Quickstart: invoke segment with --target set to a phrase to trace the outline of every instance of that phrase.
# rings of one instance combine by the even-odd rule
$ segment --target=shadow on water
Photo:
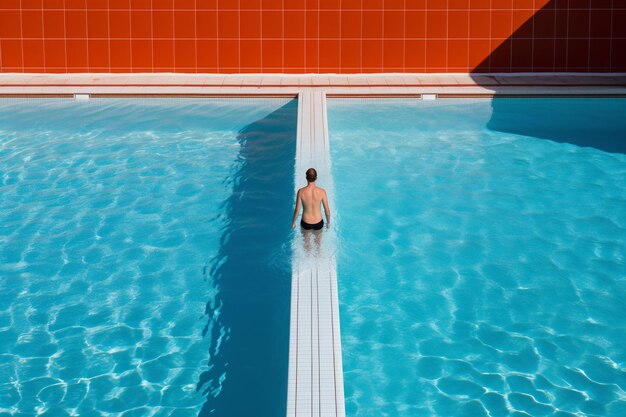
[[[297,100],[294,99],[276,111],[242,129],[238,136],[240,147],[236,170],[232,176],[233,192],[222,210],[227,221],[222,236],[219,253],[207,268],[217,288],[217,294],[206,306],[208,321],[204,333],[212,342],[208,369],[201,374],[196,388],[208,397],[198,416],[226,416],[230,417],[277,416],[285,413],[287,388],[291,270],[290,223],[294,185],[293,179],[297,122]]]
[[[529,99],[519,99],[497,98],[492,100],[492,115],[487,127],[493,130],[550,140],[560,143],[567,143],[583,147],[589,147],[612,153],[621,153],[626,154],[626,120],[623,116],[626,112],[626,99],[617,98],[607,99],[582,98],[576,99],[547,98]]]

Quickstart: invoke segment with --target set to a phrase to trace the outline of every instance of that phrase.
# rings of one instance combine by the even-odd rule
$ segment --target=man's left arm
[[[324,190],[323,200],[322,198],[322,203],[324,207],[325,214],[327,222],[326,226],[328,227],[326,228],[330,227],[331,219],[330,214],[330,210],[329,206],[326,192]]]

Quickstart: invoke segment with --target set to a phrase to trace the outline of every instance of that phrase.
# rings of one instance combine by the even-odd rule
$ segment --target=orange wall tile
[[[626,3],[608,0],[498,0],[496,9],[492,0],[245,0],[83,0],[3,0],[0,5],[0,72],[192,72],[223,73],[254,72],[291,73],[452,72],[569,71],[626,71]]]

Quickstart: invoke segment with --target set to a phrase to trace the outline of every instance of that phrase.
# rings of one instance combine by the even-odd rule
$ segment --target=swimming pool
[[[290,280],[290,218],[292,205],[297,103],[294,99],[101,99],[82,102],[58,99],[0,100],[0,412],[27,415],[244,415],[254,411],[269,415],[284,412],[286,397]]]
[[[49,99],[0,100],[0,412],[51,415],[282,415],[285,411],[292,245],[291,222],[297,102],[287,99],[100,99],[83,102]],[[347,414],[409,416],[620,415],[626,413],[625,329],[625,210],[624,100],[501,99],[436,101],[331,99],[328,105],[335,208]]]
[[[338,275],[347,416],[611,416],[626,415],[626,198],[626,99],[550,99],[470,99],[427,102],[404,99],[328,99],[328,114],[331,155],[336,196],[338,241]]]

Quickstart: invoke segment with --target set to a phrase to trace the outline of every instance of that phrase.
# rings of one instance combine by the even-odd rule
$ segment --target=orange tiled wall
[[[205,72],[214,73],[265,72],[304,73],[550,71],[626,71],[626,0],[0,0],[0,72]]]

